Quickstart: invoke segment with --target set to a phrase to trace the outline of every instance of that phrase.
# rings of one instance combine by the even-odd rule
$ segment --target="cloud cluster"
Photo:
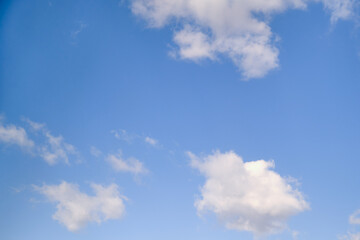
[[[248,162],[243,162],[242,158],[233,152],[222,153],[217,151],[210,155],[203,157],[198,157],[191,153],[188,153],[191,159],[191,166],[199,171],[206,178],[206,182],[201,188],[201,197],[194,203],[199,213],[206,211],[214,212],[219,220],[229,229],[235,229],[241,231],[250,231],[257,235],[275,233],[283,229],[286,225],[286,220],[291,216],[301,212],[309,208],[308,204],[304,199],[302,194],[297,190],[293,188],[287,179],[282,177],[272,169],[274,168],[274,162],[261,160]]]
[[[66,142],[61,135],[57,136],[52,135],[50,131],[46,128],[45,124],[34,122],[28,119],[23,120],[28,123],[32,131],[27,132],[25,128],[11,124],[5,126],[2,122],[2,119],[0,119],[0,142],[10,145],[17,145],[35,155],[40,157],[46,161],[49,165],[53,165],[57,163],[62,162],[69,164],[69,156],[73,155],[77,156],[78,155],[77,151],[74,146]],[[33,137],[40,137],[39,141],[35,141],[29,137],[29,133],[35,133]]]
[[[245,78],[257,78],[262,77],[279,65],[278,60],[279,52],[275,45],[276,39],[269,25],[269,20],[271,16],[289,9],[305,9],[308,2],[323,2],[325,6],[331,13],[331,21],[335,22],[340,19],[346,19],[352,16],[354,0],[239,0],[235,1],[231,0],[132,0],[132,12],[146,20],[150,27],[160,28],[175,21],[180,28],[175,30],[173,39],[178,48],[172,55],[185,59],[196,61],[203,59],[217,60],[218,55],[224,55],[230,58],[241,71]]]
[[[96,195],[91,196],[80,191],[77,185],[66,182],[63,182],[58,185],[52,185],[34,186],[35,189],[46,197],[50,201],[56,203],[57,210],[53,216],[53,218],[63,224],[70,231],[76,231],[83,227],[90,222],[95,222],[100,223],[112,219],[119,219],[125,214],[125,206],[123,200],[124,198],[119,193],[117,184],[112,184],[106,187],[98,184],[91,184],[91,187]]]
[[[144,174],[148,172],[143,163],[138,160],[138,159],[131,157],[127,159],[123,159],[122,152],[119,150],[117,154],[110,154],[106,157],[106,161],[110,163],[114,170],[120,172],[128,172],[132,173],[136,175],[140,174]]]
[[[351,215],[350,215],[349,219],[349,223],[355,225],[360,225],[360,209],[358,209]],[[354,233],[349,232],[348,234],[343,236],[339,237],[339,240],[360,240],[360,232]]]

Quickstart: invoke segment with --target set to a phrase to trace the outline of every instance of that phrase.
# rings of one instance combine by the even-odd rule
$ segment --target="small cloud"
[[[34,141],[29,138],[27,133],[24,128],[12,124],[6,125],[2,124],[2,119],[0,119],[0,142],[11,145],[17,145],[21,147],[21,148],[30,149],[34,147],[35,145]]]
[[[157,146],[158,144],[158,140],[148,137],[144,137],[146,138],[144,139],[146,143],[147,143],[153,146]]]
[[[356,211],[349,217],[349,223],[352,224],[360,225],[360,209]]]
[[[350,233],[350,232],[346,235],[344,235],[337,238],[340,240],[360,240],[360,232],[356,233]]]
[[[71,44],[76,44],[77,42],[78,36],[84,29],[88,27],[88,25],[87,24],[80,21],[77,25],[76,29],[72,31],[71,30],[70,36],[72,40]]]
[[[349,19],[354,16],[355,5],[355,1],[353,0],[322,0],[323,3],[326,9],[330,12],[331,16],[331,23],[335,23],[339,20],[344,20]]]
[[[127,141],[125,142],[131,143],[136,137],[137,139],[137,135],[129,134],[126,130],[120,129],[118,130],[112,130],[111,132],[114,136],[116,138],[120,140]]]
[[[106,159],[107,162],[112,166],[115,171],[122,172],[129,172],[136,175],[140,174],[144,174],[148,172],[148,171],[144,166],[144,164],[137,159],[132,157],[125,159],[122,157],[122,153],[120,149],[117,154],[109,154]]]
[[[299,235],[299,232],[297,231],[293,231],[291,232],[292,238],[293,240],[297,240]]]
[[[91,146],[90,151],[91,155],[95,156],[93,157],[98,157],[102,155],[102,152],[100,150],[93,146]]]
[[[27,188],[25,186],[21,186],[19,187],[11,187],[9,188],[13,191],[12,192],[17,194],[22,192]]]
[[[75,30],[71,32],[71,34],[72,38],[76,38],[80,32],[81,33],[87,26],[87,24],[80,22],[78,28]]]
[[[125,197],[121,196],[118,190],[118,186],[116,184],[112,184],[106,187],[98,184],[90,184],[95,194],[92,196],[80,191],[78,185],[63,181],[60,185],[53,185],[33,186],[35,190],[43,195],[51,202],[56,203],[56,208],[57,210],[52,217],[57,221],[64,225],[68,230],[74,232],[86,226],[88,223],[93,222],[101,223],[111,219],[120,219],[125,213],[125,206],[123,200]]]

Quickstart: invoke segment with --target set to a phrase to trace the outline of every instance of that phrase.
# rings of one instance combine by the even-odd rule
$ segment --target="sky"
[[[316,240],[321,239],[360,240],[360,28],[360,2],[355,0],[88,0],[2,0],[0,7],[0,239],[13,240],[83,239],[128,240],[148,239],[231,240]]]

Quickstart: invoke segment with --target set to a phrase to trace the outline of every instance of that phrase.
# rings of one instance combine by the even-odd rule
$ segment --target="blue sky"
[[[209,240],[222,239],[327,239],[360,240],[360,147],[360,61],[359,2],[355,0],[244,0],[240,1],[221,0],[150,0],[106,1],[10,0],[1,2],[0,49],[0,238],[9,240],[32,239],[128,239],[205,239]]]

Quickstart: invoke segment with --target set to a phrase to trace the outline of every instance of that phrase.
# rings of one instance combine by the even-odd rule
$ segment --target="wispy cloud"
[[[34,186],[34,189],[45,196],[50,202],[56,203],[57,210],[53,216],[53,219],[58,221],[66,227],[70,231],[76,231],[85,226],[91,222],[95,222],[100,223],[112,219],[119,219],[125,214],[125,206],[123,200],[125,197],[121,196],[118,190],[118,186],[116,184],[112,184],[106,187],[98,184],[91,184],[91,187],[96,195],[89,195],[80,191],[78,185],[77,185],[63,181],[60,185],[52,185]]]
[[[130,143],[134,143],[136,141],[142,141],[152,146],[159,146],[159,142],[157,139],[144,135],[134,133],[130,133],[127,131],[123,129],[120,129],[116,130],[112,130],[111,132],[114,136],[115,138],[126,142],[130,144]]]
[[[66,142],[61,135],[57,136],[52,135],[50,131],[47,129],[45,124],[35,122],[28,119],[24,119],[30,126],[33,130],[41,134],[41,136],[46,140],[42,143],[39,143],[37,149],[39,156],[43,158],[49,165],[54,165],[60,162],[65,162],[63,163],[69,164],[69,156],[71,155],[78,156],[78,152],[74,146]]]
[[[349,19],[353,17],[355,13],[354,11],[355,9],[355,0],[322,0],[323,3],[326,9],[330,12],[331,16],[331,23],[335,23],[341,19],[346,20],[344,19]]]
[[[121,155],[123,155],[121,150],[119,150],[117,154],[110,154],[106,157],[106,161],[110,164],[115,171],[122,172],[128,172],[136,175],[148,173],[148,171],[145,167],[144,164],[137,159],[133,157],[131,157],[126,159]]]
[[[139,137],[138,135],[134,134],[129,134],[126,130],[122,129],[117,129],[119,130],[112,130],[111,132],[114,136],[116,138],[120,140],[127,141],[125,142],[132,143],[132,141]]]
[[[0,142],[9,145],[17,145],[27,152],[32,154],[34,156],[39,156],[44,160],[50,165],[54,165],[60,162],[65,162],[63,163],[69,164],[69,160],[70,156],[74,156],[78,158],[79,154],[74,146],[66,142],[61,135],[57,136],[52,135],[50,131],[46,127],[46,125],[42,123],[38,123],[25,118],[22,120],[28,124],[27,132],[24,127],[18,126],[12,124],[4,125],[1,118],[0,121]],[[34,138],[30,139],[29,134]]]
[[[91,146],[90,151],[91,155],[93,155],[95,157],[100,157],[102,155],[102,151],[95,147],[96,146]]]
[[[85,23],[81,21],[79,23],[78,21],[76,28],[72,31],[71,31],[70,35],[72,40],[71,42],[72,44],[76,44],[77,43],[78,37],[81,32],[89,26]]]
[[[145,137],[144,141],[149,144],[153,146],[157,146],[158,144],[158,140],[154,139],[155,138]]]
[[[302,194],[276,172],[272,170],[275,166],[273,161],[267,161],[261,160],[249,162],[243,162],[242,158],[233,152],[222,153],[217,151],[210,155],[202,157],[198,157],[191,153],[188,153],[191,160],[191,166],[199,171],[207,179],[201,190],[201,198],[197,199],[195,203],[198,213],[202,213],[207,211],[214,212],[220,221],[229,229],[252,232],[256,235],[275,233],[284,229],[288,218],[309,208],[308,204],[304,199]]]

